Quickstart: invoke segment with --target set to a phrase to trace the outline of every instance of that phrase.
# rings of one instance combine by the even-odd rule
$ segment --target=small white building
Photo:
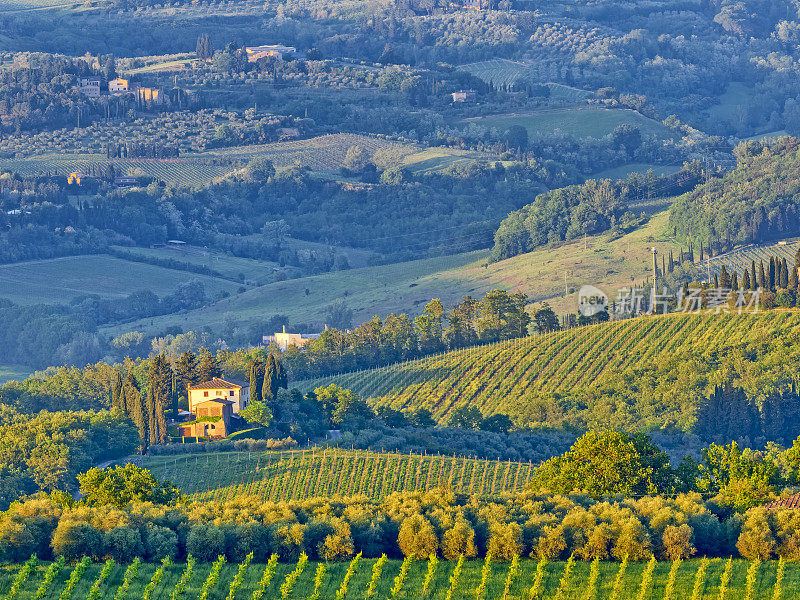
[[[476,96],[476,92],[473,90],[462,90],[451,93],[453,103],[460,102],[460,103],[471,102],[475,100]]]
[[[120,78],[119,77],[109,81],[109,92],[113,94],[120,94],[125,93],[129,91],[129,80]]]
[[[273,343],[284,353],[290,345],[301,349],[305,344],[317,338],[322,334],[316,333],[305,334],[301,333],[287,333],[284,325],[282,332],[278,332],[273,335],[266,335],[262,336],[262,342],[265,347]]]
[[[101,94],[100,86],[101,84],[101,79],[94,77],[85,77],[78,80],[79,91],[85,96],[89,98],[99,98]]]
[[[238,414],[242,409],[246,408],[249,401],[249,383],[219,378],[214,378],[212,380],[192,385],[188,387],[188,392],[189,396],[188,400],[190,412],[195,413],[195,407],[200,403],[216,399],[228,400],[232,403],[231,407],[234,414]]]
[[[270,56],[281,57],[287,54],[292,55],[292,56],[298,53],[296,47],[277,44],[275,45],[264,45],[252,47],[246,47],[249,62],[254,62],[263,57]]]

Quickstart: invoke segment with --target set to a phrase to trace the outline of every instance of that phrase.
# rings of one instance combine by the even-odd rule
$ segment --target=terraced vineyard
[[[376,403],[388,404],[397,409],[429,408],[437,419],[444,419],[456,406],[477,405],[485,415],[502,412],[524,421],[535,420],[533,399],[538,395],[587,389],[600,383],[606,375],[650,364],[682,352],[703,356],[724,352],[726,347],[748,342],[757,343],[777,337],[778,332],[788,340],[800,331],[800,311],[775,311],[747,314],[674,314],[644,317],[596,325],[450,352],[380,368],[295,383],[303,391],[333,383],[351,389]]]
[[[704,273],[708,264],[712,273],[718,273],[724,264],[729,273],[735,271],[739,273],[740,279],[745,269],[750,269],[754,260],[757,269],[762,259],[767,266],[771,257],[785,258],[790,268],[794,265],[795,254],[800,246],[800,241],[791,241],[784,244],[750,245],[704,261],[697,266]]]
[[[0,567],[0,595],[11,600],[100,600],[179,599],[232,600],[259,599],[307,600],[418,600],[423,598],[435,600],[500,600],[612,598],[622,600],[671,598],[699,600],[786,599],[800,586],[800,564],[783,562],[779,583],[777,562],[752,563],[742,560],[698,559],[674,562],[631,563],[599,562],[594,564],[578,561],[546,563],[526,558],[511,562],[474,560],[446,561],[413,560],[380,559],[361,557],[342,562],[318,563],[307,561],[304,554],[299,560],[285,562],[244,562],[192,563],[138,564],[135,568],[110,561],[104,564],[87,564],[54,569],[49,582],[46,573],[54,563],[40,562],[21,576],[23,565],[10,564]]]
[[[521,490],[529,482],[534,466],[530,463],[492,461],[436,456],[406,455],[316,448],[302,451],[254,453],[243,452],[151,457],[146,459],[145,466],[158,477],[168,479],[196,500],[228,500],[241,496],[256,496],[266,501],[300,500],[317,497],[364,495],[380,500],[393,492],[425,490],[446,487],[460,493],[479,494]]]

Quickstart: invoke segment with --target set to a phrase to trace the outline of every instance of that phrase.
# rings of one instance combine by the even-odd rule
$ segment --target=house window
[[[234,396],[235,394],[236,393],[232,390],[230,390],[229,393],[230,396]]]
[[[209,396],[209,392],[207,391],[204,392],[204,397],[208,397]]]

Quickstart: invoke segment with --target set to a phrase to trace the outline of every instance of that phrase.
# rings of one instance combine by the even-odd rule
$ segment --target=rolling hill
[[[309,390],[332,383],[354,390],[378,405],[388,405],[396,409],[428,408],[442,422],[459,406],[477,406],[484,415],[506,413],[522,424],[574,425],[599,424],[643,428],[672,424],[689,431],[694,422],[696,406],[721,382],[729,381],[754,394],[764,393],[793,381],[792,360],[800,351],[795,337],[800,331],[800,311],[764,311],[753,314],[674,314],[639,317],[445,353],[377,369],[295,383],[300,389]]]
[[[493,289],[503,289],[526,292],[532,303],[548,300],[559,313],[574,312],[577,306],[577,289],[584,284],[598,285],[616,296],[616,290],[647,279],[651,259],[649,248],[655,246],[662,252],[678,248],[669,239],[664,230],[667,214],[661,212],[642,227],[615,240],[599,235],[563,244],[556,249],[547,247],[495,263],[488,263],[488,250],[393,264],[360,268],[271,283],[225,299],[212,305],[177,316],[156,317],[109,328],[105,332],[112,335],[134,330],[155,334],[170,325],[178,325],[185,330],[219,326],[225,319],[242,322],[275,314],[286,314],[292,323],[320,322],[325,308],[340,299],[354,312],[354,323],[363,322],[375,315],[404,312],[416,315],[430,299],[439,297],[445,305],[453,304],[467,294],[478,297]]]

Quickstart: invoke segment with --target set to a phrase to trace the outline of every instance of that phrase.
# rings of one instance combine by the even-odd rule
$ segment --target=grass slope
[[[316,448],[312,450],[261,453],[237,452],[194,455],[148,457],[143,465],[161,479],[168,479],[196,500],[223,500],[241,496],[257,496],[263,500],[278,501],[301,500],[318,497],[364,495],[381,500],[392,492],[428,490],[446,486],[459,493],[480,494],[522,490],[529,481],[533,466],[527,462],[472,460],[463,458],[323,449]]]
[[[376,314],[384,316],[392,312],[417,314],[431,298],[439,298],[449,306],[468,294],[477,297],[497,288],[526,292],[534,303],[548,299],[558,312],[574,312],[577,307],[577,290],[584,284],[599,285],[615,297],[617,289],[642,281],[648,276],[651,256],[648,248],[655,246],[663,253],[674,247],[665,234],[666,212],[655,216],[644,226],[611,242],[604,236],[594,236],[564,244],[556,248],[541,248],[529,253],[487,265],[488,252],[483,251],[330,273],[269,284],[223,300],[210,306],[183,314],[144,320],[109,330],[113,334],[131,330],[157,332],[174,323],[187,330],[220,325],[227,317],[240,322],[277,314],[286,314],[292,323],[321,322],[324,308],[339,300],[343,300],[354,313],[354,323],[363,322]],[[565,272],[568,292],[565,296]]]
[[[571,108],[545,110],[526,114],[503,114],[465,119],[462,123],[474,123],[487,127],[495,127],[502,131],[513,125],[523,125],[531,138],[538,138],[559,131],[565,134],[581,138],[600,138],[613,132],[616,127],[623,124],[630,124],[639,128],[644,135],[652,135],[664,140],[676,138],[675,134],[664,125],[631,110],[609,109],[594,107]]]
[[[506,413],[525,423],[542,420],[536,400],[542,394],[563,393],[589,388],[602,381],[604,375],[657,362],[661,359],[685,351],[701,356],[726,352],[726,348],[735,344],[768,340],[778,331],[789,335],[793,331],[800,333],[800,311],[772,311],[753,314],[675,314],[643,317],[580,328],[481,347],[455,351],[382,368],[298,383],[301,389],[312,389],[332,382],[355,391],[379,404],[388,404],[397,409],[429,408],[439,420],[445,418],[454,408],[464,405],[475,405],[485,414]]]
[[[422,597],[422,588],[428,561],[420,560],[411,563],[408,578],[397,596],[391,594],[402,560],[390,560],[385,564],[373,598],[379,599],[416,600]],[[566,565],[562,562],[552,562],[546,566],[541,598],[559,597],[565,600],[580,600],[585,597],[590,565],[585,562],[576,562],[571,575],[561,593],[556,593]],[[264,598],[306,599],[312,596],[317,563],[308,563],[288,596],[282,596],[280,588],[295,562],[279,563]],[[454,599],[475,598],[481,579],[482,560],[464,561],[463,569],[450,597]],[[522,559],[517,577],[513,579],[507,600],[527,600],[535,577],[537,560]],[[365,558],[360,561],[348,587],[346,599],[365,599],[376,559]],[[684,561],[679,569],[672,598],[685,599],[691,598],[700,559]],[[708,567],[696,600],[718,600],[719,585],[725,561],[715,558]],[[628,564],[617,599],[632,600],[639,598],[641,582],[646,563]],[[323,580],[319,599],[334,600],[348,567],[348,562],[331,562]],[[441,561],[425,597],[434,600],[446,599],[455,562]],[[775,561],[763,563],[759,568],[754,587],[754,598],[771,598],[775,587],[776,565]],[[484,599],[495,600],[502,598],[509,567],[509,563],[493,562]],[[733,564],[731,581],[725,598],[729,600],[745,599],[746,560],[735,560]],[[152,595],[152,599],[163,600],[169,598],[185,567],[181,562],[170,566]],[[601,562],[597,598],[609,598],[619,569],[619,562]],[[235,597],[240,600],[251,597],[264,571],[265,564],[252,563],[246,571],[243,583]],[[222,600],[227,597],[230,583],[239,568],[234,562],[223,566],[218,583],[211,588],[208,599]],[[158,565],[142,564],[125,597],[129,600],[140,598]],[[645,598],[663,598],[671,562],[658,562],[653,574],[653,585]],[[197,565],[182,598],[197,598],[212,566],[207,563]],[[98,564],[90,566],[79,581],[70,597],[74,600],[86,598],[102,567]],[[107,580],[100,588],[100,599],[112,600],[122,581],[126,565],[116,565]],[[48,564],[42,563],[16,595],[15,600],[33,600]],[[800,584],[800,564],[787,562],[782,588],[786,599]],[[11,564],[0,567],[0,594],[6,597],[19,565]],[[68,566],[56,579],[43,600],[58,600],[72,569]]]
[[[225,290],[232,292],[239,288],[237,284],[222,279],[140,263],[132,262],[105,255],[84,255],[23,262],[0,266],[0,296],[20,304],[52,303],[64,304],[77,297],[94,294],[107,298],[124,297],[135,291],[146,289],[162,296],[174,291],[180,284],[193,280],[204,282],[207,295],[212,295]]]

